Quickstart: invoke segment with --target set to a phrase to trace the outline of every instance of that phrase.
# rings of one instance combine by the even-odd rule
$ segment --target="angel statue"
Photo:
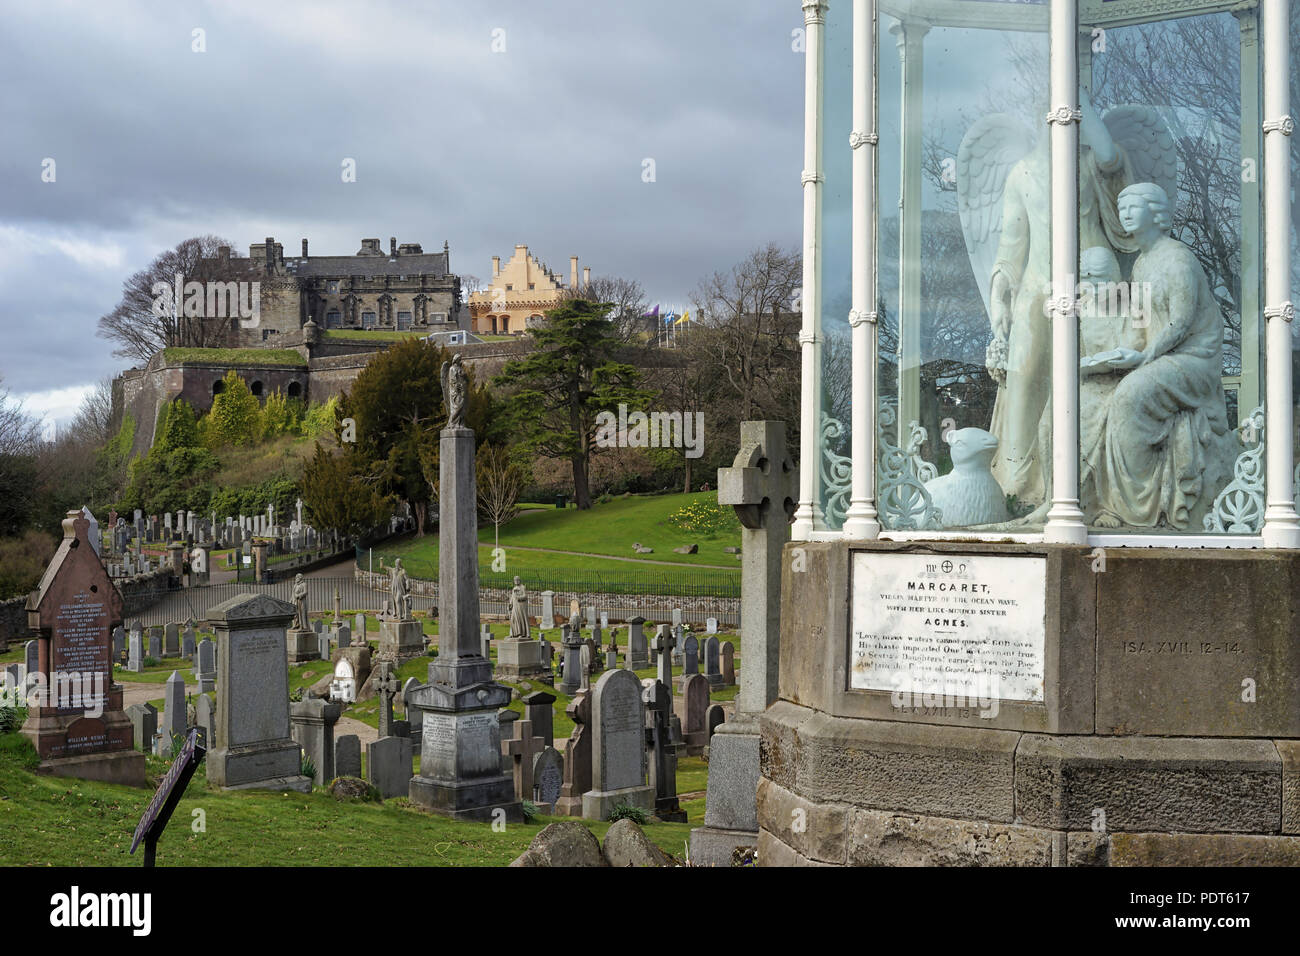
[[[964,136],[957,155],[957,188],[959,215],[972,267],[989,317],[992,334],[985,361],[998,389],[989,430],[999,441],[991,471],[1004,492],[1031,504],[1045,504],[1050,495],[1050,421],[1045,421],[1051,390],[1051,320],[1046,307],[1051,294],[1050,175],[1049,137],[1045,132],[1037,137],[1007,114],[991,114],[975,122]],[[1080,248],[1103,247],[1128,257],[1139,248],[1120,220],[1116,204],[1120,191],[1134,182],[1153,181],[1174,194],[1178,160],[1171,136],[1156,110],[1140,105],[1117,106],[1099,118],[1086,93],[1081,91],[1080,149],[1078,179]]]
[[[300,630],[309,630],[308,622],[307,601],[309,591],[307,582],[303,574],[299,573],[295,577],[291,596],[295,607],[295,617],[294,628]]]
[[[441,382],[448,413],[446,428],[464,428],[464,418],[467,390],[467,379],[463,368],[461,355],[457,352],[449,362],[443,362],[440,372]]]
[[[527,612],[527,594],[526,587],[522,585],[520,577],[516,575],[509,597],[509,612],[510,632],[509,639],[514,640],[528,640],[530,636],[530,627]]]

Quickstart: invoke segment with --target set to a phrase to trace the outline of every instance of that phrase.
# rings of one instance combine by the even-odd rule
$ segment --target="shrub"
[[[720,532],[739,530],[739,522],[732,508],[718,504],[715,494],[697,500],[670,513],[668,517],[669,524],[680,530],[699,535],[712,535]]]
[[[630,819],[639,826],[645,826],[649,821],[649,815],[645,809],[625,804],[618,804],[612,810],[609,817],[611,823],[624,819]]]
[[[46,566],[56,550],[57,542],[53,536],[38,530],[31,530],[18,537],[0,538],[0,599],[21,595],[33,590],[38,584]]]
[[[540,814],[539,807],[532,801],[524,799],[521,803],[521,808],[525,823],[532,823]]]
[[[260,437],[261,421],[261,408],[257,398],[253,396],[247,384],[234,370],[229,370],[223,378],[224,388],[214,399],[210,410],[203,420],[202,430],[205,443],[210,449],[231,445],[247,445]]]
[[[314,781],[317,775],[317,769],[313,759],[310,755],[303,753],[301,763],[301,774]]]

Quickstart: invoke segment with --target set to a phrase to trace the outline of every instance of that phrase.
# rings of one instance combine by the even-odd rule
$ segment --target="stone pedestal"
[[[1103,572],[1092,549],[1054,545],[974,543],[799,542],[801,572],[792,572],[789,545],[784,563],[779,698],[760,718],[764,761],[757,790],[760,865],[1199,865],[1243,862],[1300,864],[1300,817],[1294,784],[1300,763],[1300,703],[1292,691],[1300,679],[1300,554],[1277,550],[1107,549]],[[868,687],[877,665],[858,661],[853,615],[912,562],[934,567],[925,590],[949,609],[963,606],[941,583],[968,584],[969,609],[1007,610],[999,640],[1015,643],[1014,662],[978,635],[961,656],[999,677],[995,694],[921,693],[904,677],[895,689]],[[903,614],[878,618],[881,627],[923,644],[923,622]],[[713,737],[715,752],[729,722]],[[970,614],[966,635],[980,625]]]
[[[379,623],[379,639],[376,660],[388,660],[396,663],[422,656],[426,653],[426,647],[422,624],[414,620],[401,621],[389,619],[381,619]]]
[[[515,640],[507,639],[498,642],[496,669],[496,676],[505,678],[518,679],[543,676],[551,673],[548,656],[541,640]]]
[[[479,641],[478,549],[476,515],[474,432],[467,428],[446,428],[440,434],[440,609],[439,655],[428,667],[428,684],[410,691],[415,704],[422,712],[421,772],[409,782],[410,801],[453,818],[492,820],[502,810],[507,821],[522,822],[522,810],[512,776],[503,772],[497,709],[510,703],[510,689],[492,681],[492,663],[482,656]]]
[[[564,634],[561,645],[563,658],[563,674],[557,689],[562,693],[571,696],[577,693],[583,685],[582,649],[584,644],[580,637],[580,632],[570,633],[568,625],[564,625]]]
[[[292,628],[286,632],[286,641],[287,661],[292,664],[321,659],[316,631]]]

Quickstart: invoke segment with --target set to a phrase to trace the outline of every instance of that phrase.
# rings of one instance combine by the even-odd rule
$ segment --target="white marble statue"
[[[980,428],[965,428],[949,432],[944,438],[950,446],[953,469],[949,473],[929,480],[925,484],[933,505],[939,509],[942,527],[954,528],[1005,522],[1008,518],[1005,495],[989,470],[999,441],[991,434]]]
[[[308,589],[308,584],[303,574],[298,573],[295,578],[292,594],[292,598],[295,608],[295,615],[294,628],[300,630],[308,630],[309,626],[307,605]]]
[[[406,572],[401,563],[401,559],[397,558],[389,572],[390,578],[390,595],[388,609],[391,617],[396,620],[401,621],[411,620],[411,608],[409,579]]]
[[[509,614],[510,630],[509,639],[514,640],[530,640],[530,629],[527,611],[527,596],[526,587],[522,584],[519,576],[514,576],[514,584],[509,595]]]
[[[449,362],[443,362],[440,371],[441,382],[448,415],[446,426],[447,429],[464,427],[464,419],[468,389],[467,377],[462,364],[462,356],[457,352]]]
[[[1223,318],[1203,270],[1191,249],[1170,236],[1173,209],[1165,188],[1146,181],[1122,190],[1117,205],[1120,221],[1140,249],[1132,269],[1130,289],[1137,289],[1150,306],[1142,324],[1114,342],[1090,343],[1113,346],[1081,357],[1081,494],[1083,505],[1096,527],[1188,528],[1219,488],[1215,480],[1231,467],[1234,440],[1228,426],[1222,380]]]
[[[1050,453],[1041,443],[1051,387],[1051,322],[1045,309],[1050,295],[1050,193],[1049,138],[1045,132],[1037,138],[1010,116],[994,113],[975,122],[962,140],[957,157],[958,209],[972,267],[987,309],[993,335],[985,361],[998,387],[990,431],[999,442],[991,471],[1003,491],[1033,505],[1045,502],[1050,492]],[[1079,239],[1082,248],[1103,247],[1122,253],[1136,253],[1137,245],[1119,220],[1115,202],[1122,188],[1136,181],[1154,181],[1173,189],[1177,171],[1176,153],[1167,128],[1154,110],[1139,106],[1119,106],[1099,118],[1085,94],[1081,103],[1079,175]]]

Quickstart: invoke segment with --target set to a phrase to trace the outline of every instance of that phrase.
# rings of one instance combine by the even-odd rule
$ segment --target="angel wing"
[[[999,113],[984,116],[970,127],[959,146],[957,158],[956,181],[959,216],[971,264],[986,310],[990,314],[990,285],[1001,233],[1004,189],[1008,175],[1013,166],[1032,150],[1035,140],[1033,133],[1023,124],[1009,115]]]
[[[1101,119],[1115,143],[1122,147],[1128,155],[1134,171],[1134,182],[1153,182],[1162,187],[1172,202],[1177,202],[1178,158],[1173,138],[1166,123],[1156,108],[1142,105],[1121,105],[1108,110]]]
[[[445,361],[441,364],[440,371],[440,382],[442,390],[443,401],[449,412],[450,408],[449,375],[450,361]]]

